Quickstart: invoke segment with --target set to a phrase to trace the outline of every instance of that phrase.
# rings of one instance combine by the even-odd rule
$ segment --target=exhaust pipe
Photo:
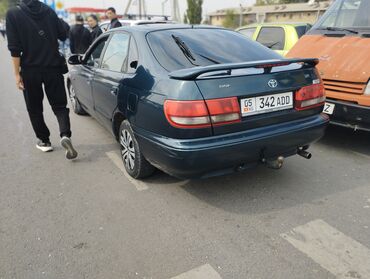
[[[312,158],[312,154],[309,152],[303,149],[298,149],[297,154],[306,159],[310,159]]]
[[[262,160],[265,161],[267,167],[272,169],[276,169],[277,170],[282,168],[284,162],[284,158],[283,156],[279,156],[276,160]]]

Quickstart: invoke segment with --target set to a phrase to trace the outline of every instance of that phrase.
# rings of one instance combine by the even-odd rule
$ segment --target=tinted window
[[[115,33],[112,37],[108,45],[103,58],[101,68],[112,71],[118,72],[122,71],[123,66],[127,56],[130,36],[125,33]]]
[[[109,37],[107,36],[98,41],[95,45],[92,51],[88,56],[86,62],[87,60],[87,65],[94,67],[99,67],[100,62],[102,54],[103,51]]]
[[[260,32],[258,36],[257,41],[273,50],[283,50],[285,45],[285,33],[283,28],[279,27],[263,27]]]
[[[213,65],[219,63],[233,63],[253,61],[257,60],[276,59],[282,58],[281,56],[263,47],[259,44],[246,38],[245,36],[233,31],[217,29],[175,29],[173,30],[167,30],[152,32],[148,34],[147,39],[155,57],[162,66],[169,71],[171,71],[198,66],[202,66]],[[175,38],[179,41],[183,42],[185,46],[190,54],[185,55],[183,47],[176,43]]]
[[[256,27],[252,28],[247,28],[239,30],[240,33],[248,37],[248,38],[252,38],[256,30]]]
[[[300,38],[310,29],[310,25],[306,25],[308,26],[297,26],[295,27],[298,37],[299,38]]]
[[[125,70],[125,72],[130,73],[134,73],[136,72],[136,68],[134,66],[136,65],[137,68],[138,63],[138,59],[139,59],[138,55],[138,51],[136,42],[135,42],[134,38],[131,37],[130,44],[128,60],[127,66],[127,70]]]
[[[320,20],[315,26],[315,28],[337,27],[352,28],[350,27],[364,28],[368,29],[370,26],[370,0],[336,0],[333,4]]]

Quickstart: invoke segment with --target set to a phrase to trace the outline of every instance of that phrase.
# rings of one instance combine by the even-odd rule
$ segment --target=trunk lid
[[[242,115],[242,122],[217,126],[213,124],[213,131],[214,135],[226,134],[246,130],[293,120],[319,113],[322,108],[318,108],[301,111],[294,110],[294,96],[296,91],[305,86],[312,85],[314,80],[320,79],[314,67],[318,61],[311,59],[307,60],[297,60],[265,61],[241,64],[217,65],[178,71],[170,74],[171,78],[188,80],[193,79],[197,85],[204,99],[208,100],[233,97],[237,97],[240,109],[242,103],[246,100],[256,97],[256,103],[258,97],[265,96],[277,96],[284,93],[290,95],[292,106],[288,108],[286,107],[282,110],[268,111],[264,113]]]

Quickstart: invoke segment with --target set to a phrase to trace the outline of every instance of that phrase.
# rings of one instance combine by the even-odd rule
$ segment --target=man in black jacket
[[[116,12],[115,8],[111,7],[107,9],[106,14],[106,15],[111,22],[109,26],[108,25],[108,30],[120,27],[123,25],[119,22]]]
[[[70,47],[71,53],[76,54],[84,54],[87,50],[91,44],[91,38],[90,33],[88,29],[84,27],[84,20],[82,16],[78,15],[76,17],[76,24],[71,28],[70,33]]]
[[[53,149],[49,140],[50,134],[49,130],[45,123],[43,115],[43,104],[44,92],[43,87],[53,111],[57,118],[59,125],[62,146],[66,149],[66,158],[73,159],[77,157],[77,152],[73,147],[70,139],[71,135],[69,113],[67,106],[67,99],[64,82],[63,71],[64,61],[61,57],[58,50],[58,39],[64,41],[67,37],[66,31],[55,12],[46,5],[36,0],[23,0],[19,7],[12,8],[8,11],[7,16],[6,27],[8,39],[8,46],[12,57],[17,87],[24,92],[24,96],[31,123],[36,135],[39,140],[36,147],[45,152],[52,151]]]
[[[92,43],[103,33],[98,23],[98,19],[96,15],[92,14],[93,15],[88,16],[87,21],[91,30],[91,34],[90,32],[91,38],[91,43]]]

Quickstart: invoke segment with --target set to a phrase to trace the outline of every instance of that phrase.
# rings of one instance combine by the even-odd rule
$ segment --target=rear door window
[[[252,38],[256,30],[256,27],[252,28],[247,28],[239,30],[240,33],[248,37],[248,38]]]
[[[89,66],[97,68],[99,67],[103,51],[108,40],[109,36],[104,36],[106,37],[101,38],[94,46],[91,52],[87,54],[86,63]]]
[[[154,31],[147,35],[147,40],[152,51],[158,62],[167,70],[171,71],[199,66],[204,66],[227,63],[236,63],[272,59],[281,59],[281,56],[274,52],[247,38],[243,35],[237,32],[221,29],[199,28],[189,28],[185,29],[178,29]]]
[[[128,48],[130,39],[130,35],[126,33],[117,33],[112,36],[106,49],[104,56],[102,60],[101,68],[107,70],[117,72],[122,72],[125,64],[128,52]]]
[[[283,50],[285,45],[285,32],[283,28],[279,27],[262,27],[257,39],[258,42],[269,48],[273,50]]]

